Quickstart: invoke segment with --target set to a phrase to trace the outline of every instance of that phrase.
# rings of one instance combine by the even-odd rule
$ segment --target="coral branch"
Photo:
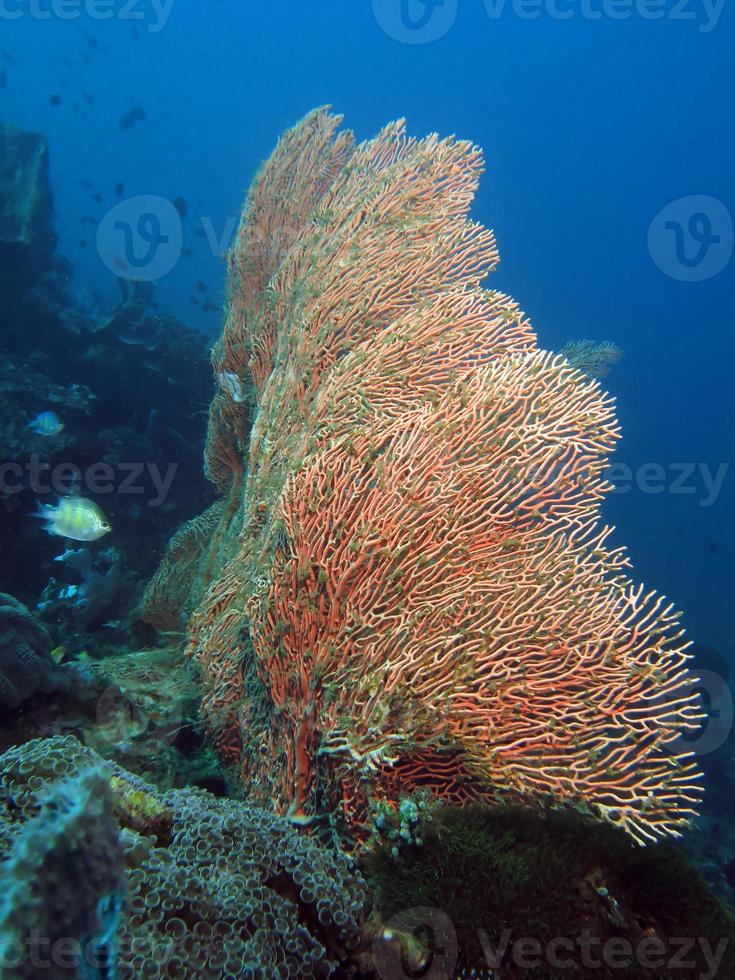
[[[610,547],[598,510],[608,490],[603,470],[619,436],[612,399],[565,359],[538,349],[532,328],[513,300],[480,284],[498,260],[493,234],[466,218],[483,164],[478,148],[453,139],[409,139],[400,121],[361,146],[334,134],[339,120],[320,110],[287,134],[255,183],[230,260],[230,311],[214,360],[221,382],[210,417],[208,468],[215,482],[229,490],[227,508],[209,548],[210,583],[190,620],[190,649],[203,670],[205,715],[223,756],[239,763],[251,793],[274,797],[282,811],[302,822],[331,805],[358,831],[371,794],[394,800],[402,789],[426,785],[454,800],[507,797],[568,802],[594,811],[641,841],[679,832],[696,810],[700,774],[677,740],[701,721],[678,616],[662,598],[631,583],[623,550]]]

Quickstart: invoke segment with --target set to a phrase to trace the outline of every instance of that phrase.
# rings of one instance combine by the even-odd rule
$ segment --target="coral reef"
[[[15,709],[25,700],[37,691],[49,692],[59,690],[68,690],[71,683],[71,676],[68,670],[58,666],[50,654],[52,643],[49,634],[24,605],[12,596],[0,592],[0,707],[4,709]]]
[[[159,647],[110,653],[98,661],[83,651],[54,650],[54,658],[63,663],[62,673],[72,682],[65,689],[30,699],[19,712],[0,711],[0,751],[43,737],[73,735],[106,759],[118,763],[132,773],[162,788],[199,786],[221,795],[228,790],[226,775],[207,740],[198,716],[199,696],[191,664],[183,658],[181,648]]]
[[[443,915],[449,925],[451,953],[457,969],[490,975],[496,978],[605,977],[625,976],[626,980],[691,980],[705,976],[731,976],[735,968],[735,916],[709,890],[698,873],[672,844],[640,849],[617,829],[591,823],[575,814],[475,805],[463,808],[439,805],[422,827],[422,846],[404,846],[397,856],[392,843],[376,843],[363,855],[362,864],[373,898],[373,924],[378,950],[385,944],[384,933],[396,931],[410,910],[431,910],[435,919]],[[716,972],[710,972],[703,940],[711,952],[721,951],[722,959]],[[700,937],[688,947],[686,957],[680,957],[682,937]],[[451,962],[443,976],[456,976]],[[486,959],[491,951],[498,953],[495,964]]]
[[[17,978],[106,978],[115,977],[116,935],[124,893],[123,857],[107,768],[93,757],[73,769],[58,755],[58,744],[45,749],[42,743],[32,743],[0,755],[2,786],[0,793],[0,863],[5,891],[0,902],[0,946],[3,966]]]
[[[71,648],[82,646],[103,657],[112,645],[134,645],[133,614],[140,597],[139,584],[150,576],[174,529],[209,504],[213,496],[201,470],[206,411],[212,391],[207,337],[159,309],[152,285],[119,280],[120,300],[111,312],[102,299],[75,286],[73,264],[54,252],[53,204],[48,176],[48,148],[44,139],[0,123],[0,312],[4,349],[0,369],[0,390],[4,409],[0,432],[0,451],[4,464],[0,500],[0,533],[4,542],[0,586],[32,606],[49,585],[42,616],[55,642]],[[59,494],[79,491],[100,505],[113,524],[114,544],[129,573],[107,577],[109,606],[104,619],[124,624],[113,639],[92,613],[101,603],[81,604],[61,598],[50,580],[58,577],[58,541],[47,541],[27,515]],[[48,438],[34,430],[28,422],[50,409],[56,413],[64,429]]]
[[[69,548],[53,560],[59,564],[58,577],[51,577],[43,590],[37,606],[38,613],[54,625],[55,634],[59,643],[72,648],[78,644],[79,637],[93,636],[95,653],[104,656],[115,650],[120,637],[126,638],[133,621],[139,589],[137,577],[127,567],[119,550],[112,547],[93,555],[88,547]]]
[[[298,833],[288,822],[270,813],[192,789],[162,792],[114,766],[98,799],[113,797],[114,811],[123,829],[108,846],[108,874],[117,866],[117,847],[122,848],[126,895],[116,939],[118,951],[115,975],[123,979],[146,977],[216,978],[327,977],[359,940],[358,924],[367,889],[361,876],[346,857]],[[43,819],[42,800],[91,771],[99,773],[99,757],[72,737],[33,741],[0,756],[0,858],[7,858],[14,839],[22,839],[35,819]],[[35,887],[51,909],[63,895],[66,883],[47,878],[43,867]],[[93,867],[98,836],[82,843],[70,867],[79,876]],[[92,890],[93,879],[80,881],[80,888]],[[76,808],[85,811],[84,800]]]
[[[528,321],[512,299],[479,286],[498,258],[492,233],[466,218],[483,167],[480,149],[455,139],[408,139],[400,122],[355,148],[350,134],[335,136],[339,119],[320,109],[284,136],[251,190],[229,261],[229,312],[213,361],[219,387],[211,407],[206,457],[209,476],[224,494],[222,515],[202,562],[209,580],[189,621],[190,651],[202,670],[204,716],[222,757],[238,767],[253,799],[272,798],[295,822],[336,811],[357,833],[365,828],[370,796],[392,800],[413,787],[429,786],[442,798],[552,800],[591,810],[643,842],[682,831],[696,811],[701,776],[679,736],[698,727],[701,712],[687,669],[686,644],[678,615],[664,599],[629,580],[625,552],[607,544],[610,530],[600,524],[599,505],[611,488],[602,475],[619,433],[610,397],[563,358],[540,350]]]
[[[92,718],[77,718],[76,730],[85,743],[103,755],[154,781],[158,786],[173,786],[199,782],[215,769],[208,762],[208,753],[203,748],[197,717],[198,694],[189,664],[183,663],[180,650],[164,648],[128,652],[87,663],[87,670],[97,683],[99,692]]]

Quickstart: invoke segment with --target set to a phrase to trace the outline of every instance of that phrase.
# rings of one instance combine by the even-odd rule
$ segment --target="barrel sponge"
[[[109,833],[109,875],[117,868],[121,845],[126,894],[117,937],[116,977],[244,978],[329,977],[358,943],[367,886],[348,856],[303,834],[286,819],[236,800],[218,798],[196,787],[164,792],[118,766],[106,767],[94,752],[69,735],[26,743],[0,756],[0,861],[10,850],[12,859],[29,829],[40,826],[49,816],[46,799],[62,793],[61,813],[97,799],[104,800],[105,820],[110,802],[122,827],[118,840]],[[94,878],[108,896],[121,894],[110,880]],[[94,795],[80,791],[80,779],[97,781]],[[66,898],[70,908],[86,898],[85,889]],[[60,912],[51,904],[45,913],[49,919]],[[74,786],[71,801],[65,789]]]
[[[70,676],[69,672],[55,663],[50,654],[52,643],[49,634],[24,605],[8,594],[0,593],[0,708],[15,709],[27,698],[37,691],[69,690]]]
[[[0,948],[4,950],[3,963],[12,965],[12,975],[20,979],[38,977],[40,956],[49,964],[42,973],[50,978],[111,978],[115,975],[116,935],[125,884],[120,830],[113,812],[114,801],[107,766],[90,754],[79,754],[75,764],[63,763],[63,748],[75,739],[35,740],[0,757],[2,784],[0,819],[11,820],[0,840],[1,875],[5,886],[0,902]],[[61,775],[49,776],[49,770],[58,769]],[[21,771],[28,776],[23,787]]]

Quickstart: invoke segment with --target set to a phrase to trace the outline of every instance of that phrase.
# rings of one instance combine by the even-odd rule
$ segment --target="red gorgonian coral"
[[[449,799],[554,799],[590,809],[643,841],[680,831],[695,812],[700,776],[680,736],[698,727],[699,715],[677,614],[664,599],[629,581],[623,550],[609,546],[598,512],[609,485],[602,474],[618,434],[612,399],[562,357],[540,350],[527,319],[511,299],[479,285],[498,260],[493,234],[466,217],[483,167],[479,148],[454,139],[408,139],[400,122],[360,146],[336,131],[339,119],[319,109],[286,135],[253,184],[230,260],[228,321],[212,358],[220,385],[211,410],[207,470],[225,496],[221,519],[202,556],[196,607],[189,621],[190,651],[202,668],[204,715],[223,758],[238,765],[252,795],[270,797],[295,820],[307,821],[326,807],[341,814],[354,829],[364,825],[370,796],[390,799],[422,785]]]

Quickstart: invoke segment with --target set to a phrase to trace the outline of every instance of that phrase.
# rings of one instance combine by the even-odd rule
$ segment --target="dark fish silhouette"
[[[194,305],[200,305],[200,303],[199,299],[195,296],[191,296],[190,298],[190,302]]]
[[[86,248],[88,244],[86,240],[80,240],[79,245],[80,248]]]
[[[203,308],[205,312],[219,312],[220,307],[216,304],[208,301],[204,304]]]
[[[182,250],[182,254],[183,256],[188,258],[193,256],[193,252],[191,248],[185,246]]]
[[[89,215],[85,215],[80,219],[82,224],[89,224],[94,226],[98,226],[98,219],[93,216]]]
[[[194,230],[194,233],[197,237],[204,238],[206,237],[206,233],[203,228],[198,228]]]
[[[120,119],[119,124],[120,128],[124,131],[131,129],[132,127],[146,119],[147,115],[144,109],[140,106],[136,106],[130,110]]]
[[[195,286],[196,290],[200,292],[206,292],[208,287],[206,283],[202,281],[196,281]]]
[[[7,70],[4,66],[0,66],[0,88],[4,89],[7,88]]]
[[[185,218],[188,210],[188,205],[186,199],[181,196],[177,196],[172,203],[182,219]]]
[[[84,179],[80,179],[79,183],[82,188],[88,189],[92,187],[92,182],[87,179],[82,178]]]
[[[61,96],[56,92],[51,95],[49,99],[49,103],[51,107],[57,107],[61,105],[62,101]]]
[[[92,35],[84,33],[84,37],[90,47],[95,48],[99,48],[99,43],[97,39]]]
[[[83,92],[83,98],[86,103],[91,106],[95,104],[95,100],[93,95],[87,92]]]
[[[11,53],[4,49],[0,49],[0,57],[7,63],[14,66],[18,64],[17,60]]]
[[[124,184],[121,182],[116,183],[114,190],[117,196],[122,196],[124,193]]]

